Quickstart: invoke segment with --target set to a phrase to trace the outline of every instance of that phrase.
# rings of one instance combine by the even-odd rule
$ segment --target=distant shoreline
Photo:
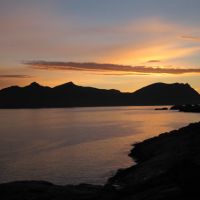
[[[101,107],[124,106],[151,106],[156,105],[162,106],[171,105],[194,104],[200,104],[200,94],[195,90],[188,84],[178,83],[166,84],[168,83],[156,83],[146,86],[131,93],[120,92],[120,91],[113,89],[101,89],[90,87],[85,87],[77,85],[72,82],[69,82],[52,88],[45,86],[43,86],[35,82],[25,87],[13,86],[0,90],[0,108],[10,108],[14,109],[23,108],[61,108],[84,107]]]
[[[10,107],[0,107],[0,110],[12,110],[13,108],[13,110],[17,109],[15,110],[22,109],[64,109],[79,108],[103,108],[103,107],[107,108],[112,107],[110,108],[117,107],[157,107],[155,106],[160,107],[166,106],[169,107],[174,105],[112,105],[114,106],[110,105],[106,106],[102,105],[103,106],[99,105],[101,106],[79,106],[63,107],[12,107],[14,108]]]

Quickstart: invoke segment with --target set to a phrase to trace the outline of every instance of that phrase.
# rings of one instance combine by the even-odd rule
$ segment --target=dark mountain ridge
[[[155,83],[145,87],[134,92],[134,98],[138,100],[138,102],[146,104],[148,98],[148,104],[156,105],[155,104],[156,102],[159,106],[161,104],[165,105],[174,104],[187,104],[191,103],[192,104],[199,103],[199,93],[195,90],[188,84],[178,83],[169,84],[163,83]]]
[[[64,107],[105,106],[116,106],[139,105],[161,105],[184,104],[200,104],[200,97],[199,93],[192,88],[189,84],[175,83],[171,84],[161,83],[155,83],[142,88],[134,92],[130,93],[123,93],[117,90],[113,89],[108,90],[106,89],[99,89],[91,87],[87,87],[79,86],[71,82],[66,83],[52,88],[51,87],[43,86],[35,82],[25,87],[13,86],[0,90],[0,108],[41,108],[60,107]]]

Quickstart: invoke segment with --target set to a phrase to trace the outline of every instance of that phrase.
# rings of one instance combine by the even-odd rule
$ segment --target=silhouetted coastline
[[[177,110],[181,112],[190,112],[199,113],[200,111],[200,104],[193,104],[189,105],[191,104],[187,104],[185,105],[175,105],[170,108],[170,110]]]
[[[168,107],[163,107],[161,108],[155,108],[155,110],[168,110]]]
[[[130,93],[124,93],[114,89],[106,90],[108,89],[99,89],[91,87],[85,87],[79,86],[71,82],[66,83],[52,88],[44,86],[42,86],[35,82],[25,87],[13,86],[0,90],[0,108],[11,108],[9,109],[18,108],[53,108],[76,107],[86,107],[109,106],[140,106],[163,105],[186,104],[200,104],[200,97],[199,93],[192,88],[189,84],[177,83],[170,84],[162,83],[155,83],[142,88],[134,92]]]
[[[166,133],[164,133],[156,137],[148,139],[142,142],[135,144],[129,155],[137,162],[137,164],[127,169],[121,169],[112,177],[108,181],[104,186],[98,186],[86,184],[82,184],[75,186],[70,185],[66,186],[59,186],[43,181],[28,181],[0,184],[0,195],[1,199],[73,199],[77,200],[90,199],[95,199],[104,200],[113,199],[124,200],[128,199],[139,200],[147,199],[148,200],[153,200],[157,199],[161,200],[182,199],[196,199],[200,197],[200,187],[198,183],[200,179],[200,126],[200,122],[198,122],[176,130]]]

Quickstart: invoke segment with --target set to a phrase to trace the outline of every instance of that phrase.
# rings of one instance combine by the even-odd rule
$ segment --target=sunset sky
[[[24,86],[31,82],[36,81],[43,85],[47,85],[52,86],[71,81],[79,85],[88,86],[92,86],[100,88],[114,88],[123,91],[132,91],[149,84],[156,82],[164,82],[168,83],[179,82],[188,83],[193,87],[200,92],[200,1],[196,0],[76,0],[0,0],[0,88],[6,87],[12,85],[19,85]]]

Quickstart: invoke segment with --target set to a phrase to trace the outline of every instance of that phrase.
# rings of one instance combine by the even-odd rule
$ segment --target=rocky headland
[[[137,162],[137,164],[127,169],[120,169],[114,176],[110,178],[104,186],[99,186],[84,184],[82,184],[75,186],[70,185],[66,186],[58,186],[47,182],[39,181],[30,181],[16,182],[0,184],[0,197],[2,200],[13,199],[27,200],[31,199],[38,200],[52,199],[59,200],[64,199],[81,200],[85,199],[90,200],[94,199],[97,200],[110,200],[114,199],[119,200],[184,200],[200,199],[200,122],[189,125],[183,128],[159,135],[159,136],[141,142],[134,145],[129,155]]]
[[[181,112],[189,112],[200,113],[200,104],[187,104],[185,105],[175,105],[170,108],[170,110],[177,110]]]

